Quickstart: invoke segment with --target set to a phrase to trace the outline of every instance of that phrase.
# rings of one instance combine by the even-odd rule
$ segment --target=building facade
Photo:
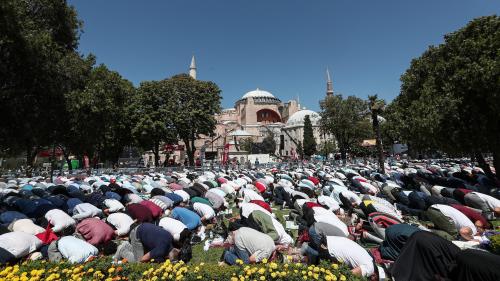
[[[196,148],[195,157],[219,162],[223,159],[224,149],[229,143],[229,159],[236,159],[241,163],[246,163],[248,152],[239,147],[240,141],[245,138],[252,138],[253,142],[259,143],[272,132],[276,145],[275,155],[285,158],[297,157],[297,146],[303,142],[303,132],[305,115],[309,115],[312,123],[314,134],[318,147],[330,137],[321,134],[319,125],[320,115],[314,111],[303,108],[296,99],[284,102],[268,91],[257,88],[242,95],[235,103],[233,108],[224,109],[218,114],[214,116],[217,122],[214,132],[210,135],[201,137],[195,143]],[[169,150],[170,163],[184,163],[186,155],[182,149],[184,144],[180,143]],[[196,80],[196,63],[193,55],[188,74]],[[333,94],[333,86],[327,70],[327,95]],[[144,161],[151,166],[153,158],[150,153],[146,153]],[[162,162],[167,154],[162,154]]]

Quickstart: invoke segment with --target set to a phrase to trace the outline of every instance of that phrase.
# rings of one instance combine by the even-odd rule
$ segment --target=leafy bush
[[[491,244],[491,249],[493,253],[500,255],[500,235],[495,235],[490,238]]]
[[[349,269],[342,265],[324,263],[318,266],[309,266],[298,263],[294,264],[290,263],[281,264],[264,261],[260,264],[246,265],[241,262],[236,266],[225,266],[221,267],[215,264],[206,264],[202,263],[196,264],[172,263],[168,260],[163,263],[124,263],[114,266],[109,258],[101,258],[82,264],[71,264],[67,262],[53,263],[42,261],[25,262],[17,265],[5,267],[0,271],[0,280],[34,281],[39,280],[46,280],[50,281],[59,280],[104,280],[108,281],[127,280],[227,280],[235,281],[250,280],[285,280],[289,281],[302,280],[354,280],[358,279],[351,275]]]

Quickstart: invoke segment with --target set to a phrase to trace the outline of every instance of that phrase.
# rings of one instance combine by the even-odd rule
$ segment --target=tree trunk
[[[497,181],[497,182],[500,181],[500,149],[497,149],[497,150],[493,152],[493,167],[494,165]]]
[[[50,159],[51,168],[50,175],[50,179],[52,183],[53,181],[53,177],[55,166],[55,152],[56,146],[57,145],[53,144],[52,151]]]
[[[381,136],[380,128],[378,120],[378,114],[375,112],[372,113],[373,124],[373,128],[375,132],[376,136],[377,157],[378,157],[379,172],[383,174],[385,174],[384,156],[382,143]]]
[[[341,157],[344,167],[346,164],[346,157],[347,159],[346,153],[346,149],[344,148],[340,148]]]
[[[158,169],[160,160],[159,151],[159,143],[160,142],[156,141],[153,148],[154,160],[154,165],[156,169],[157,167]]]
[[[71,173],[72,169],[71,160],[69,159],[70,153],[65,149],[63,148],[65,147],[59,146],[59,148],[60,148],[62,152],[66,162],[68,166],[68,169]]]
[[[475,152],[474,155],[478,164],[484,171],[486,175],[487,176],[491,179],[494,179],[495,176],[494,175],[488,163],[487,164],[481,152]]]
[[[32,177],[33,168],[35,164],[36,160],[36,156],[38,152],[38,147],[34,147],[30,145],[27,145],[26,148],[26,157],[27,162],[26,175],[28,177]]]

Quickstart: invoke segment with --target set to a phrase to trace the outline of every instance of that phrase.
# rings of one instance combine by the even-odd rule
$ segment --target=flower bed
[[[343,265],[322,263],[318,266],[309,266],[301,264],[278,264],[273,262],[269,263],[265,261],[259,264],[251,265],[225,266],[221,267],[215,264],[185,264],[181,262],[173,264],[168,261],[160,264],[152,263],[125,263],[113,266],[108,258],[102,258],[83,264],[71,264],[66,262],[56,263],[41,261],[25,262],[21,264],[2,268],[0,272],[0,280],[21,280],[25,281],[46,280],[50,281],[59,280],[104,280],[108,281],[123,280],[226,280],[236,281],[249,280],[285,280],[289,281],[298,280],[358,280],[350,274],[350,270]]]

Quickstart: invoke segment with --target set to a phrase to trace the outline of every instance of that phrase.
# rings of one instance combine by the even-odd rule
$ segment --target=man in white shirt
[[[119,201],[115,199],[105,199],[104,202],[105,207],[106,205],[106,209],[103,210],[105,214],[114,213],[116,212],[125,210],[125,206]]]
[[[26,256],[35,251],[42,246],[42,241],[35,236],[31,234],[23,232],[10,232],[0,235],[0,248],[10,253],[13,257],[17,258],[21,258]],[[3,256],[1,260],[4,260]]]
[[[472,221],[460,211],[450,206],[446,205],[438,204],[434,204],[429,207],[425,214],[433,223],[438,230],[442,230],[451,235],[451,239],[455,239],[458,233],[459,234],[465,233],[460,229],[468,227],[472,230],[472,235],[475,235],[477,233],[477,229]]]
[[[242,188],[244,189],[240,189],[239,193],[241,194],[244,200],[243,201],[247,203],[253,200],[265,201],[263,197],[260,194],[253,190],[248,188]]]
[[[68,228],[72,228],[76,225],[76,221],[66,213],[64,211],[57,209],[52,209],[45,214],[45,217],[49,223],[53,226],[52,230],[57,233],[58,233]]]
[[[192,206],[195,211],[200,215],[202,223],[203,222],[204,222],[212,220],[215,216],[215,211],[208,205],[203,203],[195,202]]]
[[[37,225],[30,219],[21,219],[13,221],[9,226],[10,231],[18,232],[22,232],[34,235],[41,233],[45,231],[45,229]]]
[[[70,263],[82,263],[88,260],[89,258],[97,256],[99,251],[96,247],[85,241],[77,238],[73,236],[64,236],[58,240],[53,242],[49,245],[48,252],[50,262],[59,262],[63,258],[67,259]]]
[[[101,216],[102,214],[102,210],[93,205],[89,203],[81,203],[77,205],[76,205],[73,210],[73,215],[72,217],[76,220],[83,220],[83,219],[92,217],[97,216]]]
[[[166,230],[172,235],[175,242],[182,242],[187,234],[188,236],[190,232],[185,224],[178,220],[168,217],[163,217],[159,222],[159,226],[160,226]]]
[[[315,222],[326,223],[331,225],[335,227],[343,233],[346,238],[349,234],[347,225],[343,222],[331,211],[321,207],[313,207],[314,215],[314,220]]]
[[[116,235],[119,236],[124,236],[128,234],[130,230],[130,226],[134,223],[134,220],[128,215],[124,213],[111,213],[106,219],[106,221],[110,224],[114,226]]]
[[[326,244],[321,244],[320,257],[332,258],[337,261],[341,261],[350,267],[353,274],[359,276],[368,277],[374,274],[375,271],[373,259],[364,248],[355,242],[345,237],[333,236],[328,236],[326,239]]]
[[[172,192],[182,197],[183,201],[184,202],[185,202],[189,201],[190,197],[189,193],[185,192],[187,191],[181,190],[175,190]]]
[[[467,205],[474,208],[482,210],[484,212],[494,212],[496,217],[500,217],[500,200],[497,199],[489,195],[483,194],[485,193],[475,192],[471,192],[467,194],[466,194],[464,198],[466,205]]]
[[[326,196],[322,195],[317,198],[319,204],[326,207],[334,212],[338,211],[340,208],[340,206],[338,202],[333,198],[329,196]]]

